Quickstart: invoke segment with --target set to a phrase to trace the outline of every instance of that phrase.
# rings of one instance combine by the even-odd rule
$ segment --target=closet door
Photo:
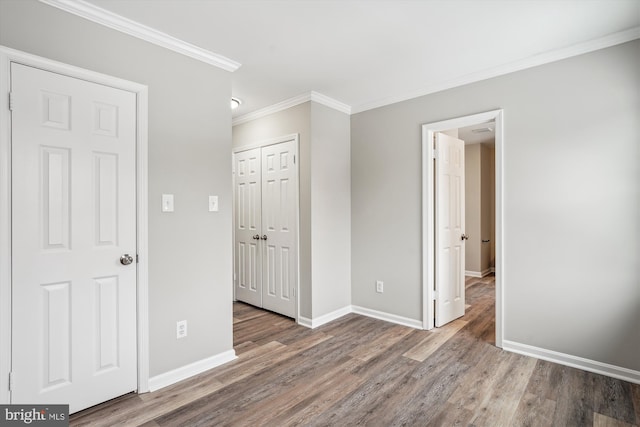
[[[263,308],[291,317],[295,317],[296,309],[297,265],[297,175],[295,163],[297,144],[293,141],[262,147],[262,234],[263,304]]]
[[[297,246],[298,220],[298,174],[296,165],[297,149],[297,139],[292,139],[279,143],[236,153],[234,157],[235,227],[235,252],[234,257],[235,299],[291,317],[296,318],[298,275],[298,250]]]
[[[234,155],[235,186],[234,190],[235,194],[235,264],[234,268],[235,278],[235,293],[236,299],[262,308],[262,267],[260,245],[262,241],[261,236],[261,150],[258,148],[237,153]]]

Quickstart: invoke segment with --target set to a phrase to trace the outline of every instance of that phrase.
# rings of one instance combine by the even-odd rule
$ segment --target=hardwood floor
[[[235,361],[156,392],[140,395],[130,394],[73,415],[70,424],[74,426],[291,426],[454,426],[638,426],[640,422],[640,386],[572,368],[503,351],[494,346],[494,279],[489,277],[484,279],[466,278],[468,309],[464,317],[434,331],[421,331],[353,314],[348,315],[314,330],[298,326],[290,319],[240,303],[234,304],[234,346],[239,357]]]

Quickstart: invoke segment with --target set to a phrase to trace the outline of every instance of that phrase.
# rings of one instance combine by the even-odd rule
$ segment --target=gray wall
[[[150,375],[154,376],[232,349],[231,178],[231,114],[228,106],[231,93],[231,74],[32,0],[9,1],[1,0],[0,5],[0,44],[30,53],[147,85],[149,89],[149,236]],[[163,214],[160,209],[162,192],[175,194],[175,213]],[[210,193],[220,196],[220,212],[207,213],[207,197]],[[176,340],[176,320],[188,320],[188,338]]]
[[[495,234],[495,148],[487,144],[481,144],[481,236],[481,240],[490,240],[489,244],[480,242],[481,248],[481,268],[480,272],[485,272],[491,268],[495,268],[495,252],[494,248]]]
[[[464,233],[468,235],[469,239],[465,242],[465,270],[471,272],[476,272],[480,273],[482,271],[481,260],[481,220],[482,198],[481,185],[482,181],[481,166],[481,144],[465,145],[465,224]]]
[[[350,116],[320,104],[311,102],[311,130],[312,134],[311,157],[312,254],[313,276],[313,304],[312,319],[351,305],[351,216],[350,205],[351,201],[350,182]]]
[[[421,124],[497,109],[504,108],[504,303],[505,339],[640,371],[640,166],[640,40],[618,46],[353,115],[351,143],[352,174],[352,304],[420,320],[421,282]],[[385,279],[385,294],[376,294],[373,283],[376,278]]]
[[[490,267],[494,267],[493,261],[495,257],[492,253],[492,245],[495,240],[494,229],[495,219],[494,214],[495,172],[493,166],[495,155],[495,149],[487,144],[479,143],[475,144],[465,145],[465,232],[469,237],[465,244],[465,268],[467,272],[479,274],[488,272]],[[482,243],[482,240],[490,240],[490,243]]]

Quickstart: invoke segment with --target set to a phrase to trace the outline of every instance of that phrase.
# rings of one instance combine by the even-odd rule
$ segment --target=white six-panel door
[[[234,257],[235,261],[235,293],[237,299],[262,308],[262,264],[260,247],[261,243],[261,195],[262,191],[261,178],[261,152],[258,148],[241,152],[235,154],[234,159],[235,182],[234,180],[235,192],[235,252]]]
[[[295,317],[296,300],[295,293],[297,286],[297,235],[296,170],[294,162],[294,156],[296,152],[296,145],[294,141],[272,145],[262,148],[262,217],[263,283],[263,307],[290,317]]]
[[[236,299],[291,317],[296,317],[297,266],[298,262],[297,237],[297,175],[295,160],[297,153],[297,141],[289,141],[235,153],[234,157],[235,217],[235,289]]]
[[[465,265],[465,240],[464,236],[465,224],[464,141],[455,138],[442,133],[435,133],[435,145],[437,156],[435,164],[436,184],[436,190],[435,197],[437,201],[435,221],[436,269],[436,307],[435,326],[439,327],[465,314],[465,279],[464,275]]]
[[[136,97],[133,93],[13,63],[11,67],[12,115],[12,380],[11,403],[68,403],[74,412],[136,389],[136,176]],[[119,259],[127,252],[134,261],[124,266]]]

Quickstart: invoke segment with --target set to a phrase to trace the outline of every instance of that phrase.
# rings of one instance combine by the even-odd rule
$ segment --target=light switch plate
[[[174,198],[173,194],[163,194],[162,197],[162,212],[173,212],[174,210]]]
[[[187,320],[181,320],[183,321],[178,321],[176,324],[176,335],[177,339],[183,338],[187,336]]]
[[[216,212],[219,210],[218,201],[218,196],[212,195],[210,195],[209,198],[209,212]]]

